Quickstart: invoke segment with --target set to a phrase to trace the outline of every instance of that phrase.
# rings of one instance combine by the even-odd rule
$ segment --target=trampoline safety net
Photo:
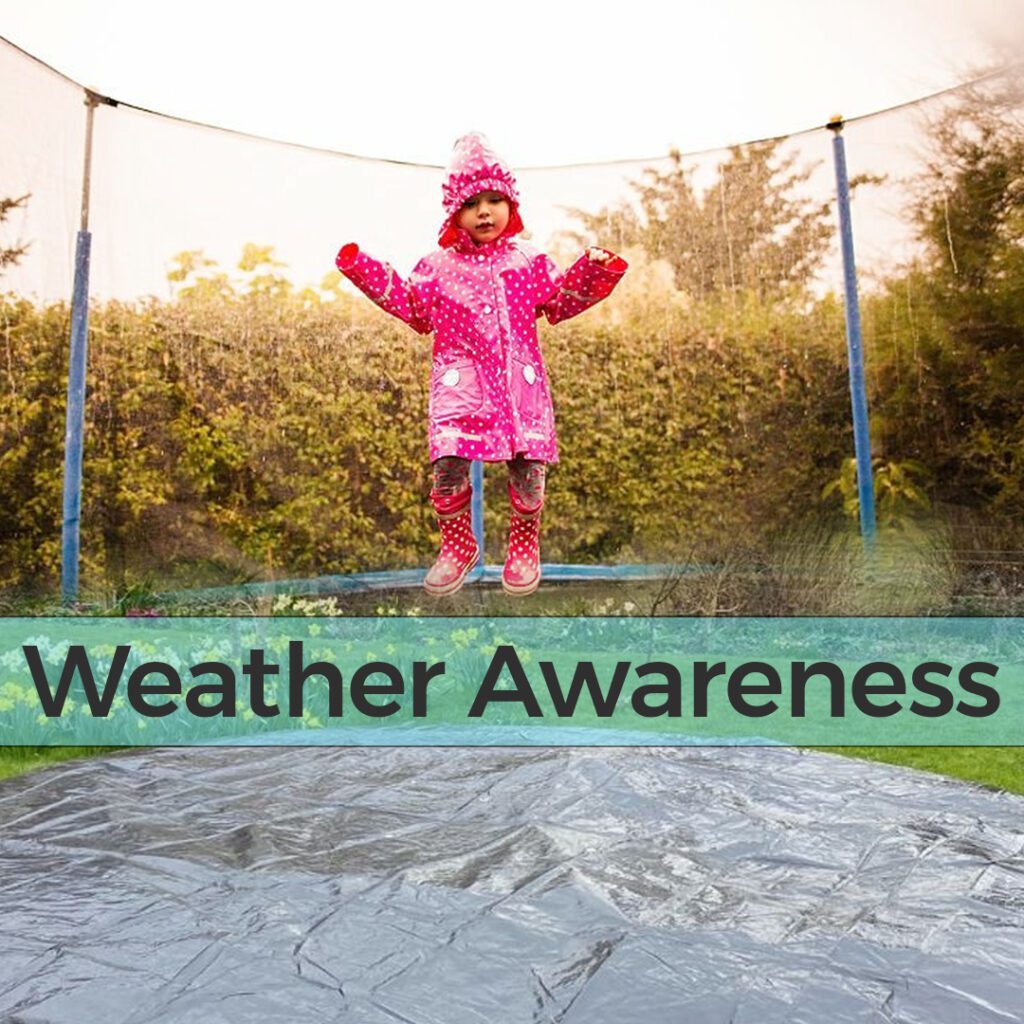
[[[92,238],[88,367],[81,523],[81,572],[84,591],[148,579],[155,589],[424,567],[436,549],[425,443],[430,345],[355,293],[332,267],[339,245],[351,239],[404,274],[436,243],[442,170],[307,149],[188,123],[101,98],[94,110],[89,213]],[[545,559],[566,563],[689,561],[738,536],[757,537],[786,514],[840,509],[840,496],[821,497],[853,455],[831,130],[822,126],[793,136],[711,152],[576,167],[516,168],[529,240],[566,267],[585,244],[602,244],[626,255],[631,268],[612,298],[570,322],[542,329],[563,458],[551,473],[545,517]],[[1019,499],[1005,472],[1013,441],[944,397],[949,362],[964,339],[940,320],[939,278],[961,297],[985,273],[1000,303],[998,275],[1017,273],[1021,221],[1012,176],[1020,170],[1022,91],[1019,67],[912,105],[845,124],[875,456],[903,471],[901,497],[912,508],[912,481],[939,503],[969,493],[1011,510]],[[1,126],[0,191],[9,200],[0,243],[23,251],[2,268],[4,385],[0,400],[0,582],[12,587],[59,577],[64,396],[76,230],[79,225],[87,109],[82,88],[5,42],[0,44]],[[487,560],[500,562],[507,510],[501,469],[487,473]],[[976,463],[930,458],[936,447],[962,436]],[[988,230],[986,248],[970,241]]]

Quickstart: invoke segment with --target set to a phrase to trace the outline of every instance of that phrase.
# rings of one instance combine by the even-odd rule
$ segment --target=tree
[[[1020,118],[1024,102],[1024,74],[1018,69],[1016,74],[998,75],[965,88],[930,125],[931,151],[926,170],[919,183],[913,213],[926,248],[926,263],[935,281],[935,296],[945,313],[955,338],[990,353],[1012,349],[1024,354],[1024,129]]]
[[[797,188],[808,179],[814,168],[794,169],[796,154],[779,158],[780,140],[731,147],[728,157],[718,165],[716,180],[700,195],[692,183],[694,168],[685,166],[681,154],[672,152],[670,170],[644,169],[645,180],[632,182],[640,208],[626,205],[592,214],[575,209],[572,213],[590,229],[620,245],[639,244],[653,257],[664,259],[673,267],[676,286],[699,300],[715,293],[753,292],[760,298],[776,298],[791,290],[804,291],[816,271],[834,233],[829,206],[795,194]]]
[[[16,265],[28,249],[28,244],[20,244],[9,248],[0,246],[0,271],[9,266]],[[5,222],[12,210],[23,208],[30,197],[30,194],[26,194],[16,199],[6,198],[0,198],[0,224]]]
[[[903,274],[888,281],[883,294],[867,302],[865,322],[878,324],[873,364],[881,392],[872,398],[876,437],[885,453],[927,461],[943,501],[1019,516],[1024,507],[1024,394],[1019,383],[1024,373],[1024,120],[1024,77],[1018,72],[990,73],[946,98],[924,126],[929,139],[908,212],[923,244],[920,256]]]

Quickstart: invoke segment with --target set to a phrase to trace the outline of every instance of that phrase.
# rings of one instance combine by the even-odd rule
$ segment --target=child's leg
[[[479,559],[479,549],[472,531],[471,516],[472,491],[470,481],[470,461],[456,457],[441,457],[432,464],[433,482],[430,498],[437,515],[441,538],[440,551],[424,582],[425,591],[434,596],[442,596],[455,593],[462,585],[467,574]]]
[[[521,511],[538,511],[543,504],[545,491],[546,465],[543,461],[530,460],[518,455],[515,459],[508,461],[510,498]]]
[[[544,501],[546,466],[543,462],[518,456],[508,462],[509,474],[508,488],[511,508],[508,553],[502,575],[503,589],[509,594],[524,595],[534,592],[540,581],[539,521]]]
[[[459,457],[447,456],[436,459],[432,466],[433,485],[431,493],[431,501],[437,511],[442,514],[459,504],[460,499],[464,499],[465,493],[470,487],[470,461]]]

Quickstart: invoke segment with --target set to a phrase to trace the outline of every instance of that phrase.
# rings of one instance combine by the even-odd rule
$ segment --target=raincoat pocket
[[[510,384],[510,390],[520,417],[533,425],[547,425],[550,405],[545,385],[543,371],[538,365],[513,358],[511,362],[512,373]]]
[[[472,415],[479,412],[484,402],[484,393],[477,368],[473,360],[463,360],[435,368],[432,372],[430,395],[430,419],[435,423]]]

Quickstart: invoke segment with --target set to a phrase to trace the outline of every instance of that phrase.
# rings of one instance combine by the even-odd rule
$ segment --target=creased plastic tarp
[[[416,1024],[666,1021],[744,1024],[811,1022],[1006,1023],[1024,1018],[1024,799],[887,766],[785,749],[209,749],[144,751],[69,764],[0,784],[0,1021],[120,1024],[365,1021]]]

